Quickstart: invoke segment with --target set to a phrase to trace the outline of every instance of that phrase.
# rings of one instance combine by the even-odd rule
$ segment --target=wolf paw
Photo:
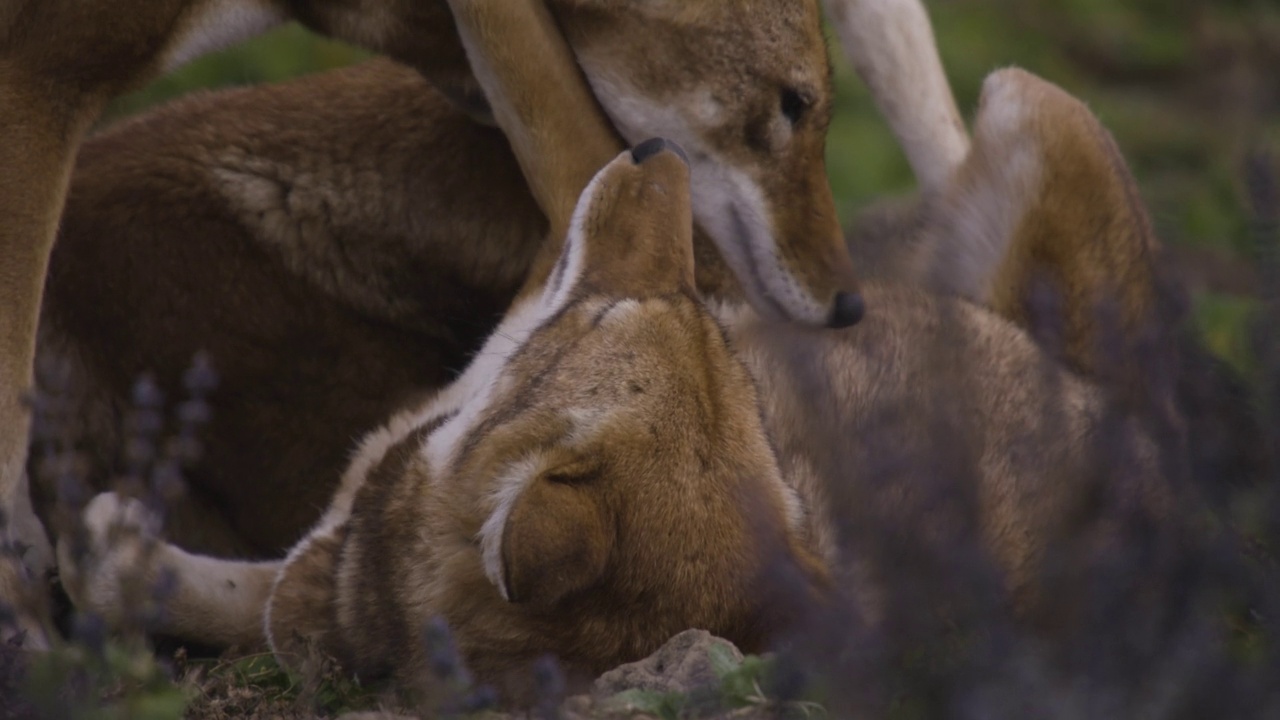
[[[157,578],[158,518],[139,501],[108,492],[95,496],[82,513],[84,534],[78,539],[60,538],[57,548],[61,580],[70,598],[79,610],[99,614],[109,625],[118,626],[137,616],[151,595]]]
[[[996,168],[1009,165],[1020,152],[1034,152],[1041,162],[1063,163],[1055,154],[1070,156],[1093,152],[1105,133],[1085,104],[1059,87],[1033,74],[1017,68],[1007,68],[993,72],[984,80],[974,129],[980,153],[985,154],[991,167]],[[1027,182],[1035,178],[1023,178]]]
[[[10,498],[0,497],[0,643],[35,650],[49,649],[54,635],[49,617],[46,575],[54,566],[54,551],[43,526],[32,510],[26,477],[22,477]]]

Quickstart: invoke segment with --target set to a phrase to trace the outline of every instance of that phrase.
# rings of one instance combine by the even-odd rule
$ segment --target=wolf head
[[[805,595],[825,583],[825,569],[803,546],[799,500],[784,483],[764,432],[751,379],[731,353],[721,329],[694,294],[689,173],[682,151],[666,141],[653,141],[622,155],[598,174],[580,199],[562,256],[540,297],[528,301],[541,321],[512,352],[488,389],[484,405],[444,449],[437,446],[444,517],[464,518],[455,530],[478,538],[478,546],[446,562],[445,573],[454,577],[441,605],[474,669],[488,677],[549,651],[571,668],[593,673],[653,651],[672,635],[690,627],[704,628],[750,647],[759,647],[783,610],[767,590],[782,572]]]

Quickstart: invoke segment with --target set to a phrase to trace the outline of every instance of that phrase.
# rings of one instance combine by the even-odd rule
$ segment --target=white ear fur
[[[506,527],[513,508],[527,487],[536,479],[541,464],[537,457],[529,457],[515,464],[499,477],[495,490],[492,494],[493,508],[480,531],[481,549],[486,576],[497,589],[504,600],[511,600],[506,583],[506,574],[503,566],[502,549]]]
[[[501,536],[499,588],[508,601],[548,607],[571,594],[591,586],[603,575],[611,552],[609,524],[598,502],[588,490],[551,478],[551,473],[545,473],[525,488],[512,507]]]

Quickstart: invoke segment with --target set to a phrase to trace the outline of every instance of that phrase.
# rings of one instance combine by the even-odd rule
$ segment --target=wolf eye
[[[781,111],[784,117],[793,125],[798,124],[804,117],[811,103],[797,90],[793,88],[783,88],[781,95]]]

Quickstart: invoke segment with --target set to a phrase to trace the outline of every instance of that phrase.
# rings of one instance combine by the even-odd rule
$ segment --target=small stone
[[[735,660],[740,662],[744,657],[731,643],[702,630],[690,630],[678,634],[652,655],[645,659],[619,667],[602,675],[592,687],[596,696],[606,698],[628,690],[686,693],[718,683],[719,679],[712,660],[711,651],[714,646],[728,651]]]

